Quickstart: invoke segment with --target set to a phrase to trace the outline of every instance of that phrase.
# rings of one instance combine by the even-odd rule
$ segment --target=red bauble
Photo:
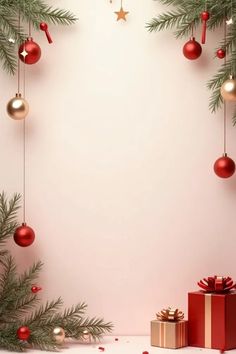
[[[26,340],[25,341],[29,339],[30,335],[30,329],[28,328],[29,327],[24,326],[20,327],[17,331],[17,335],[18,339],[22,340]]]
[[[202,21],[208,21],[210,17],[210,15],[208,11],[204,11],[201,13],[201,17]]]
[[[32,293],[36,293],[40,291],[41,289],[42,291],[42,288],[37,286],[32,286],[31,289]]]
[[[219,59],[221,59],[225,58],[226,54],[226,51],[223,49],[221,48],[217,50],[216,54]]]
[[[235,170],[235,164],[233,160],[226,155],[228,154],[224,154],[222,158],[217,159],[214,165],[214,171],[217,176],[221,178],[228,178],[232,176],[234,174]]]
[[[18,245],[22,247],[27,247],[31,245],[34,241],[35,237],[35,234],[32,228],[26,225],[26,223],[23,223],[22,226],[18,227],[15,231],[14,236],[14,240],[16,243]]]
[[[30,36],[25,42],[21,44],[18,51],[19,57],[21,60],[23,62],[27,64],[33,64],[37,63],[41,56],[41,50],[38,44],[35,42],[33,40]]]
[[[193,37],[184,45],[183,49],[183,53],[186,58],[190,60],[194,60],[200,57],[200,56],[202,52],[202,48],[200,44],[197,41],[196,42],[194,37]]]

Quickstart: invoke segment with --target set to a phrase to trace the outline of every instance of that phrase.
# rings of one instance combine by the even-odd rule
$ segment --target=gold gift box
[[[187,346],[188,344],[188,322],[184,320],[174,322],[168,321],[153,320],[151,323],[151,345],[160,347],[164,348],[168,348],[175,349]]]

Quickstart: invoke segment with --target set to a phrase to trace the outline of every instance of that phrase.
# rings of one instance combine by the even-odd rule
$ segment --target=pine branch
[[[0,0],[0,59],[3,69],[7,71],[10,74],[14,74],[17,68],[17,62],[18,56],[17,49],[18,45],[24,41],[27,36],[23,29],[24,26],[19,26],[19,18],[21,23],[25,22],[26,24],[31,23],[38,32],[41,22],[45,22],[55,25],[57,24],[62,25],[72,25],[78,20],[76,16],[67,10],[52,7],[47,5],[45,1],[39,0]],[[9,44],[9,39],[13,39],[16,45]]]
[[[26,326],[28,326],[33,329],[41,326],[41,325],[45,326],[45,321],[49,319],[51,315],[52,316],[53,316],[57,310],[61,307],[63,303],[61,298],[56,299],[58,300],[54,300],[50,302],[47,302],[43,307],[43,305],[34,313],[27,319],[25,320]]]
[[[15,194],[12,199],[8,201],[3,191],[0,195],[0,245],[3,245],[5,242],[12,234],[15,230],[18,224],[16,221],[17,214],[19,207],[20,196],[19,194]],[[0,49],[1,51],[1,46]]]
[[[182,22],[187,21],[188,13],[187,15],[186,11],[177,10],[175,11],[170,11],[160,15],[156,18],[153,18],[150,23],[149,22],[146,26],[150,32],[156,31],[160,31],[164,29],[171,29],[175,26],[177,26]]]
[[[16,264],[12,256],[6,251],[0,251],[0,347],[12,351],[24,351],[31,347],[54,351],[59,349],[57,344],[53,335],[53,329],[59,326],[64,328],[66,336],[71,338],[80,339],[84,338],[84,330],[89,331],[91,338],[96,339],[100,338],[103,334],[108,333],[112,330],[112,325],[110,322],[106,323],[103,319],[95,318],[90,319],[83,317],[87,306],[84,302],[60,312],[59,311],[62,305],[61,297],[38,307],[39,300],[37,294],[33,294],[31,290],[32,284],[37,278],[42,267],[42,263],[38,262],[32,265],[29,270],[20,275],[17,274]],[[8,201],[3,191],[0,195],[0,244],[8,237],[11,236],[17,224],[16,219],[20,197],[17,193]],[[16,333],[20,326],[27,326],[30,330],[30,338],[26,341],[20,341],[17,337]]]

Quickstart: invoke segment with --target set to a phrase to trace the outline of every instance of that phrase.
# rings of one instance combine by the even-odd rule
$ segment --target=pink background
[[[119,10],[120,2],[77,0],[57,1],[56,6],[69,8],[79,16],[79,23],[71,28],[49,27],[55,44],[49,46],[42,32],[33,36],[42,48],[43,56],[39,64],[27,68],[27,99],[30,104],[30,114],[27,119],[27,223],[36,230],[36,241],[32,247],[23,250],[10,241],[9,245],[22,269],[40,258],[45,264],[40,283],[44,290],[41,295],[44,300],[62,295],[67,305],[85,300],[89,306],[88,315],[98,315],[114,322],[116,334],[148,334],[150,321],[161,308],[170,305],[186,310],[187,291],[197,289],[196,283],[201,277],[217,274],[226,274],[236,277],[234,264],[235,244],[236,177],[223,181],[214,175],[211,165],[222,153],[222,112],[213,117],[208,110],[208,93],[205,83],[214,74],[220,64],[219,60],[213,61],[214,51],[223,32],[208,35],[202,58],[194,62],[187,61],[182,54],[183,40],[176,41],[170,32],[148,34],[144,24],[164,9],[155,1],[124,0],[124,9],[130,11],[126,22],[117,22],[113,12]],[[22,192],[22,123],[13,121],[5,114],[5,105],[16,92],[16,79],[2,72],[0,89],[1,105],[0,141],[1,171],[1,187],[10,195],[15,191]],[[228,154],[236,159],[235,131],[228,116]],[[200,37],[200,28],[195,36]]]

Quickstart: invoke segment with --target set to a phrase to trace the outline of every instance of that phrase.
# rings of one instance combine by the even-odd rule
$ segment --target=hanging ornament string
[[[20,93],[20,60],[18,55],[17,66],[17,90],[19,96]],[[20,12],[19,10],[18,17],[18,31],[20,31]]]
[[[226,100],[224,100],[223,105],[223,138],[224,156],[227,156],[227,149],[226,142],[227,138],[226,125],[227,111]],[[226,21],[224,24],[224,48],[226,48],[226,38],[227,34]],[[225,50],[224,65],[226,67],[227,58],[227,54]]]
[[[222,85],[223,89],[221,87],[221,94],[224,99],[223,106],[223,156],[217,159],[214,164],[214,171],[217,176],[221,178],[228,178],[232,176],[235,172],[235,164],[233,160],[229,157],[227,155],[227,120],[226,122],[227,114],[227,101],[231,97],[232,93],[228,92],[227,86],[229,81],[231,86],[229,87],[232,87],[232,82],[230,82],[230,81],[234,81],[230,76],[230,79],[228,80]],[[227,62],[226,49],[226,41],[227,31],[226,27],[227,23],[225,20],[224,29],[224,44],[225,52],[224,61],[224,65],[225,67]]]
[[[25,225],[26,205],[26,178],[25,174],[26,166],[26,122],[24,118],[23,123],[23,222]],[[25,65],[25,61],[23,64],[23,96],[25,100],[26,91],[25,88],[26,87],[25,80],[26,76]]]
[[[29,31],[28,34],[30,38],[32,35],[31,26],[31,22],[29,19]]]

